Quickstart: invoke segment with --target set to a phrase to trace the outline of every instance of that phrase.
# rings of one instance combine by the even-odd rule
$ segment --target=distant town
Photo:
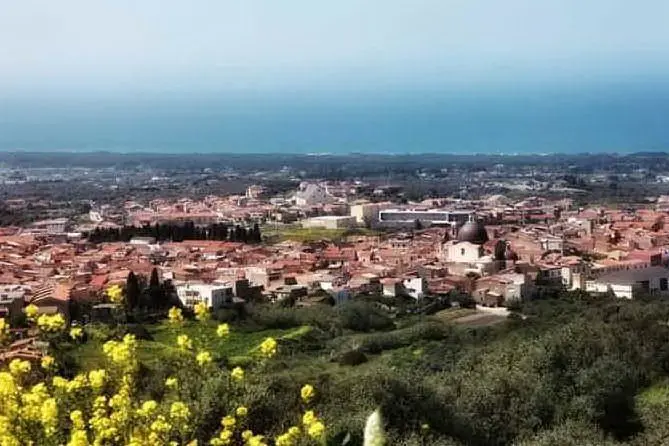
[[[468,296],[481,306],[502,307],[537,296],[548,284],[591,293],[607,293],[626,299],[649,294],[669,294],[669,228],[665,229],[669,195],[644,196],[625,206],[615,202],[618,183],[633,181],[661,191],[669,175],[655,174],[637,161],[628,163],[629,172],[613,174],[576,166],[569,172],[518,173],[532,169],[522,164],[508,167],[498,162],[465,175],[466,165],[436,169],[447,173],[444,182],[460,182],[459,189],[441,197],[435,190],[417,191],[404,172],[394,172],[391,165],[385,178],[319,179],[288,165],[255,171],[211,168],[167,171],[148,166],[99,168],[76,164],[75,154],[71,166],[6,165],[0,171],[3,194],[0,237],[0,316],[11,317],[29,301],[45,312],[69,312],[72,303],[102,304],[105,289],[114,284],[125,285],[130,273],[144,278],[156,273],[161,281],[169,281],[182,304],[191,307],[201,301],[215,309],[252,302],[289,302],[293,305],[335,304],[361,295],[402,296],[423,303],[455,294]],[[603,182],[614,204],[585,202]],[[426,180],[420,171],[415,175],[427,185],[441,182]],[[325,166],[333,160],[315,159]],[[484,193],[494,187],[497,193]]]

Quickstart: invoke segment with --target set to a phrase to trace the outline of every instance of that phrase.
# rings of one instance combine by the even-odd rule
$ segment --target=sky
[[[523,82],[570,83],[659,79],[669,73],[669,3],[665,0],[398,0],[187,0],[0,0],[0,94],[50,92],[110,93],[142,91],[167,92],[182,94],[217,91],[278,91],[305,88],[336,91],[345,89],[444,88],[449,86]]]

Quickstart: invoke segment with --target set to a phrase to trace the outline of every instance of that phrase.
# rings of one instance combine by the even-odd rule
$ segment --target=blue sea
[[[86,151],[199,153],[425,153],[493,153],[497,154],[662,151],[669,150],[669,85],[640,84],[549,88],[510,86],[503,89],[423,90],[395,92],[330,92],[326,94],[301,91],[267,94],[259,92],[202,94],[125,95],[102,97],[68,95],[5,99],[0,106],[0,151]]]

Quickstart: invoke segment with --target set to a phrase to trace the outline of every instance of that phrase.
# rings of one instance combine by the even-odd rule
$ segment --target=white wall
[[[191,307],[200,302],[205,303],[208,307],[216,309],[220,307],[224,302],[227,296],[232,295],[232,289],[216,285],[202,284],[181,284],[176,286],[176,290],[178,298],[184,306]]]
[[[467,242],[457,242],[459,243],[454,243],[448,246],[448,261],[453,262],[475,262],[479,259],[481,255],[481,251],[480,246]]]
[[[418,277],[419,278],[411,278],[403,280],[403,285],[408,294],[412,297],[416,299],[422,298],[425,292],[425,283],[423,279]]]

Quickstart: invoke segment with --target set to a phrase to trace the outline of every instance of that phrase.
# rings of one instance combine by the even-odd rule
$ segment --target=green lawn
[[[262,228],[262,233],[267,237],[275,240],[279,242],[287,240],[291,240],[301,242],[309,242],[323,240],[336,240],[341,239],[349,235],[378,235],[377,232],[365,228],[347,229],[304,228],[298,225],[290,225],[275,227],[269,225]]]
[[[254,351],[266,337],[292,339],[299,338],[310,331],[310,327],[301,327],[288,330],[266,330],[254,332],[236,332],[233,328],[226,338],[219,338],[216,334],[217,323],[211,322],[204,324],[193,322],[187,322],[181,327],[172,327],[167,322],[146,327],[154,339],[150,341],[140,341],[138,351],[140,360],[146,363],[150,363],[172,355],[180,354],[176,346],[176,339],[179,334],[186,334],[192,339],[195,349],[206,348],[217,360],[226,357],[232,362],[241,364],[249,362]],[[104,367],[105,359],[102,352],[102,342],[91,339],[77,348],[73,355],[81,368],[87,370]]]

